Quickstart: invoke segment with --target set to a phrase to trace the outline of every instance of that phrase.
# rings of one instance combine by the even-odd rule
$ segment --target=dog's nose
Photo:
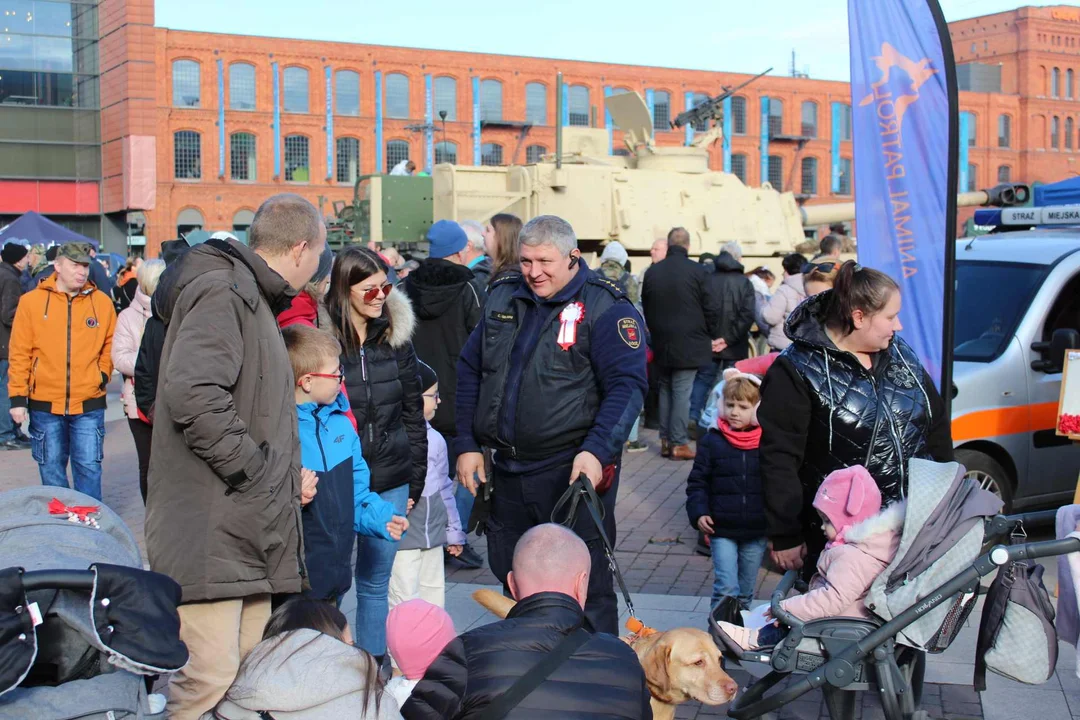
[[[739,687],[737,683],[730,678],[723,683],[724,690],[728,694],[730,699],[734,699],[737,694]]]

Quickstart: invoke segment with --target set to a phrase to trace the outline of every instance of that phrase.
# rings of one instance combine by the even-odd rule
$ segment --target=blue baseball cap
[[[460,252],[465,249],[468,244],[468,239],[465,232],[458,223],[448,220],[439,220],[432,225],[427,233],[427,239],[430,245],[428,254],[432,258],[444,258]]]

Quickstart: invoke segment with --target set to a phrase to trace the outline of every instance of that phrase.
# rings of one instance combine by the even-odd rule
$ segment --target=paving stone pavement
[[[663,629],[679,626],[705,627],[711,586],[711,559],[694,554],[696,534],[689,526],[684,512],[685,480],[692,465],[660,459],[655,432],[642,431],[642,439],[651,445],[647,452],[625,455],[616,513],[619,529],[616,554],[640,613],[650,625]],[[989,720],[1012,720],[1037,714],[1040,720],[1080,720],[1080,680],[1076,676],[1075,649],[1062,644],[1058,674],[1044,686],[1030,687],[992,676],[982,699],[970,689],[975,626],[966,629],[946,654],[929,659],[924,707],[935,719],[985,718]],[[119,399],[113,392],[107,417],[103,479],[104,502],[120,514],[143,547],[143,507],[138,488],[137,464],[133,441],[119,408]],[[459,631],[492,619],[467,596],[476,585],[495,585],[491,571],[447,567],[447,604]],[[0,454],[0,491],[41,482],[29,450]],[[819,693],[812,693],[785,708],[778,717],[812,720],[828,717]],[[726,717],[726,707],[704,707],[691,702],[679,708],[677,718]],[[859,720],[882,718],[877,699],[867,694],[859,710]],[[780,576],[762,570],[756,596],[766,598]],[[486,541],[474,538],[476,549],[486,555]],[[342,609],[350,611],[356,601],[350,592]],[[732,675],[744,685],[749,677],[735,669]],[[978,623],[978,612],[969,623]]]

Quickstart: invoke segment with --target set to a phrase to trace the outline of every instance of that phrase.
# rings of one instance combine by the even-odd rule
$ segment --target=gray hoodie
[[[364,651],[317,631],[305,629],[265,640],[254,648],[242,665],[232,686],[216,710],[204,714],[200,720],[260,720],[260,713],[268,713],[277,720],[402,720],[397,703],[389,694],[381,693],[377,711],[373,695],[365,708],[364,698],[370,658]]]
[[[782,283],[761,312],[762,318],[769,326],[768,342],[771,350],[784,350],[792,341],[786,335],[784,329],[785,322],[791,313],[806,297],[804,286],[804,278],[802,274],[786,276]]]

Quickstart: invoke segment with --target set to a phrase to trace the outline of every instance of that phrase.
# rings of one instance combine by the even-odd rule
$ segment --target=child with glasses
[[[414,599],[421,599],[441,608],[445,605],[444,545],[449,554],[455,557],[461,553],[466,540],[454,493],[454,484],[449,475],[448,456],[446,441],[430,424],[440,402],[438,377],[431,367],[420,360],[418,367],[423,390],[424,413],[427,428],[428,468],[422,496],[409,513],[410,531],[400,543],[394,560],[389,589],[389,607],[393,608],[400,603]]]
[[[297,324],[286,327],[282,331],[294,375],[302,469],[302,523],[307,571],[311,587],[308,596],[338,604],[352,584],[352,550],[356,532],[388,540],[400,540],[408,527],[408,519],[394,514],[393,505],[371,490],[369,470],[363,457],[357,432],[346,415],[349,403],[341,391],[340,344],[333,335],[318,329]]]

